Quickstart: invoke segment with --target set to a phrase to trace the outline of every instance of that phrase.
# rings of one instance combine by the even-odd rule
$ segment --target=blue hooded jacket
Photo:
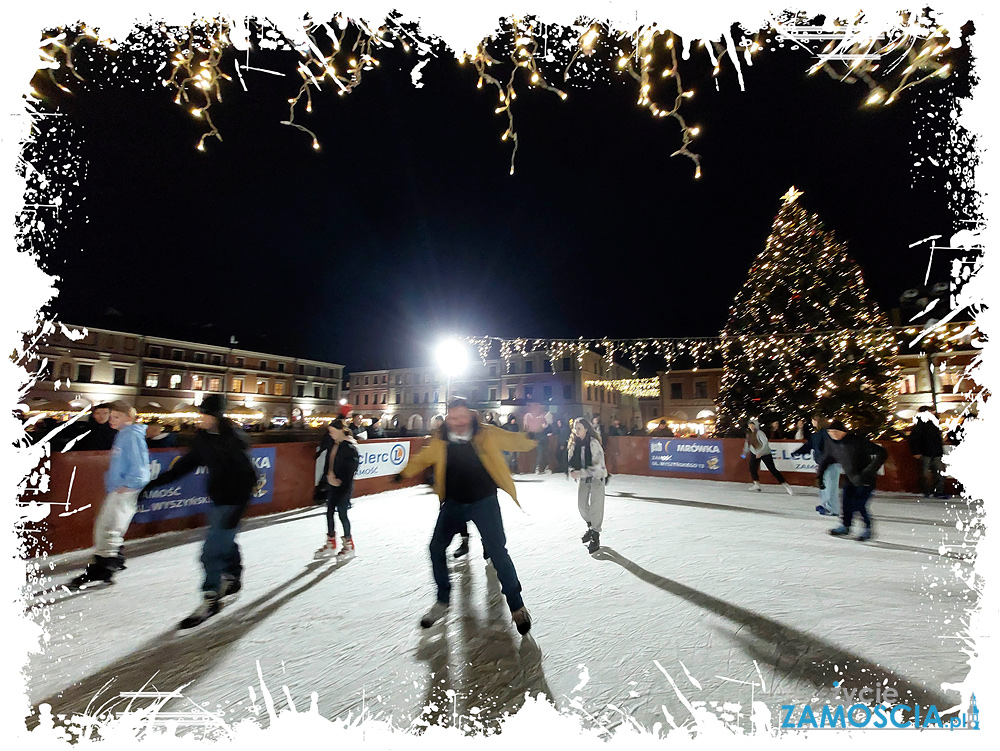
[[[105,491],[111,493],[118,488],[124,486],[134,490],[141,490],[150,479],[149,458],[145,435],[146,425],[132,424],[121,428],[115,438],[111,451],[111,460],[109,468],[105,475]]]

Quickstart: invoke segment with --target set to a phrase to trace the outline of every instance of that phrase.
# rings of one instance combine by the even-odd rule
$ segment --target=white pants
[[[113,557],[117,556],[122,545],[124,536],[137,509],[137,500],[140,490],[130,490],[123,493],[113,492],[107,494],[95,521],[94,535],[95,555],[102,557]]]
[[[604,516],[605,496],[605,487],[603,479],[581,478],[578,482],[578,503],[581,516],[596,533],[600,533]]]

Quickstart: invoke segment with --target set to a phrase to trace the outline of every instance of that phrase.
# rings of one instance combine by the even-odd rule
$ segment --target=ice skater
[[[605,503],[605,482],[607,475],[603,448],[599,437],[591,423],[580,417],[574,421],[573,432],[569,440],[567,452],[570,474],[578,483],[578,509],[588,528],[582,538],[584,545],[589,543],[588,552],[592,554],[599,551]]]
[[[501,488],[517,503],[515,486],[501,452],[528,452],[537,445],[522,434],[480,424],[464,398],[455,398],[449,404],[445,423],[427,446],[411,459],[397,479],[413,477],[432,465],[435,469],[435,489],[442,502],[429,549],[434,579],[437,587],[437,600],[421,620],[421,627],[428,628],[448,614],[451,586],[446,559],[446,549],[464,522],[472,521],[479,531],[491,560],[518,632],[525,635],[531,627],[531,619],[521,597],[521,585],[506,547],[506,538],[497,493]]]
[[[116,401],[108,405],[110,429],[116,431],[110,454],[110,465],[105,475],[105,497],[95,521],[94,530],[95,555],[84,572],[71,581],[70,587],[76,589],[102,582],[112,584],[114,573],[125,568],[122,550],[124,536],[137,509],[138,495],[149,480],[149,455],[145,437],[146,425],[135,424],[136,410],[124,401]]]
[[[779,483],[783,486],[790,496],[795,493],[775,465],[768,440],[757,419],[751,418],[748,423],[745,443],[740,457],[745,459],[749,453],[749,471],[753,482],[748,490],[761,492],[758,469],[762,462]]]
[[[847,481],[843,489],[842,506],[842,524],[829,532],[834,536],[849,535],[855,513],[859,514],[866,527],[856,539],[860,541],[869,540],[872,536],[872,523],[867,506],[875,487],[878,470],[887,459],[887,452],[885,448],[849,431],[842,422],[834,421],[827,428],[828,440],[817,469],[818,482],[820,489],[825,487],[824,473],[831,463],[840,463]]]
[[[315,558],[322,559],[336,555],[339,560],[345,560],[354,554],[355,548],[348,512],[351,505],[354,477],[360,462],[359,451],[350,425],[341,418],[336,418],[328,424],[328,431],[332,444],[327,454],[324,476],[327,482],[326,518],[327,528],[327,542],[317,551]],[[343,532],[341,551],[337,553],[335,518],[339,515]]]
[[[842,472],[841,465],[832,462],[826,469],[823,475],[823,487],[819,490],[821,503],[814,508],[821,515],[829,515],[838,516],[840,512],[839,485]],[[828,421],[823,414],[818,412],[813,415],[811,420],[814,430],[807,438],[804,444],[790,454],[794,456],[800,456],[810,453],[817,466],[823,455],[828,437],[827,431]]]
[[[145,490],[168,484],[202,466],[208,469],[207,490],[212,503],[207,512],[208,525],[201,557],[205,575],[202,587],[203,601],[196,610],[178,625],[182,629],[197,626],[220,611],[225,597],[235,594],[242,588],[242,561],[236,538],[240,522],[257,483],[257,474],[249,454],[249,442],[244,432],[224,416],[225,400],[221,395],[211,394],[205,397],[200,407],[199,428],[188,452],[177,458],[169,469],[146,484]]]
[[[457,560],[467,555],[470,550],[470,534],[467,522],[463,522],[458,531],[460,538],[460,543],[453,554],[453,558]],[[445,421],[443,416],[437,415],[432,420],[429,435],[435,435],[440,432]],[[434,492],[435,482],[435,474],[434,467],[432,466],[426,470],[426,483],[431,486],[431,492]],[[483,557],[488,560],[488,556],[484,550]],[[443,499],[439,499],[439,504],[443,504]]]

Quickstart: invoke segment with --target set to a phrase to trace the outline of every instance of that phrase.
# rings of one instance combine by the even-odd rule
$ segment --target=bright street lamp
[[[466,347],[458,340],[450,339],[442,342],[438,345],[436,352],[436,359],[439,366],[444,373],[446,377],[445,406],[450,402],[451,377],[459,375],[464,371],[467,363],[467,356]]]

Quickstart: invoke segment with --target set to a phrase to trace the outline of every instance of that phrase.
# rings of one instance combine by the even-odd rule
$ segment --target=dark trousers
[[[462,522],[458,528],[458,533],[461,537],[469,539],[470,535],[467,522]]]
[[[429,548],[438,601],[447,604],[449,600],[451,585],[446,559],[446,551],[453,538],[467,522],[472,521],[479,531],[485,549],[489,554],[508,605],[512,612],[522,608],[521,589],[515,569],[506,548],[506,539],[497,496],[493,495],[469,504],[461,504],[448,500],[442,504]]]
[[[351,527],[348,515],[348,510],[351,504],[351,491],[342,487],[335,487],[331,486],[328,491],[327,498],[327,510],[326,514],[328,537],[332,538],[336,536],[335,516],[339,515],[345,538],[351,538]]]
[[[773,457],[769,452],[762,457],[750,456],[749,469],[752,480],[756,482],[759,481],[759,475],[758,468],[762,462],[779,483],[783,484],[786,482],[785,479],[775,465]]]
[[[871,529],[871,519],[868,512],[867,504],[875,488],[847,483],[843,488],[842,505],[842,524],[850,530],[855,512],[860,515],[867,528]]]
[[[567,453],[568,447],[568,443],[558,443],[556,451],[556,472],[565,474],[568,473],[568,458]]]
[[[203,547],[201,561],[205,571],[205,577],[202,589],[206,591],[219,592],[222,574],[228,574],[240,581],[242,572],[241,556],[236,540],[236,536],[245,506],[222,506],[213,504],[207,513],[208,526]]]

